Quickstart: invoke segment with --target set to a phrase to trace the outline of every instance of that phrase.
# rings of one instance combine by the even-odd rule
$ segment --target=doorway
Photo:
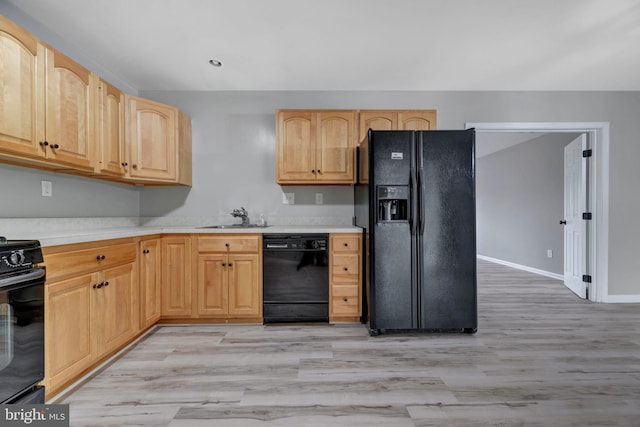
[[[608,294],[608,202],[609,160],[609,124],[605,122],[563,122],[551,123],[529,122],[525,123],[517,122],[493,122],[489,123],[466,123],[465,128],[475,128],[477,132],[502,132],[521,133],[525,132],[570,133],[586,133],[592,153],[588,175],[591,196],[587,208],[592,214],[592,220],[586,220],[586,227],[589,238],[586,244],[586,255],[591,283],[589,285],[589,300],[599,302],[606,302]]]

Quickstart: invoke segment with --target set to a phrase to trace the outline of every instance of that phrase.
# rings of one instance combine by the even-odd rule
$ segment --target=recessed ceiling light
[[[218,60],[214,59],[210,59],[209,62],[209,64],[215,67],[220,67],[222,66],[222,62]]]

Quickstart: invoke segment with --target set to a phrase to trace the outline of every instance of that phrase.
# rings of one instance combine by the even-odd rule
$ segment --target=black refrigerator
[[[364,313],[368,311],[369,330],[372,335],[391,331],[458,332],[475,333],[477,328],[476,229],[475,205],[475,130],[457,131],[369,131],[367,157],[360,152],[360,159],[368,162],[368,180],[355,186],[355,223],[366,229],[365,249],[368,255],[365,267],[368,289]]]

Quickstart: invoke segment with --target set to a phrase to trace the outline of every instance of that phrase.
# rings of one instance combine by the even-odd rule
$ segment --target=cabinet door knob
[[[222,266],[225,267],[226,267],[226,263],[222,263]]]
[[[99,289],[103,287],[104,286],[104,282],[102,282],[96,285],[93,286],[98,289]]]
[[[234,265],[231,263],[228,264],[230,268],[231,267]]]
[[[46,141],[41,141],[39,144],[44,147],[48,146],[49,145],[48,141],[44,140]]]
[[[123,162],[122,165],[123,166],[128,166],[128,163],[127,162]]]
[[[348,247],[348,243],[344,243],[344,245],[343,243],[344,247]]]
[[[95,258],[97,258],[97,260],[103,260],[107,257],[104,255],[99,255]]]
[[[227,247],[229,247],[229,243],[225,243],[225,247],[229,248]]]
[[[109,282],[108,281],[104,281],[106,282],[103,282],[103,286],[109,286]]]
[[[319,168],[317,171],[318,174],[321,174],[321,170]]]
[[[344,297],[343,300],[344,302],[348,302],[348,298]]]
[[[348,267],[344,267],[344,271],[348,271]]]
[[[148,249],[144,249],[143,252],[144,254],[148,254],[150,251]]]
[[[132,167],[133,169],[137,169],[138,168],[137,164],[133,164]]]
[[[60,147],[59,144],[55,143],[57,144],[51,144],[51,148],[54,149],[58,149]]]
[[[314,175],[316,172],[315,168],[314,170],[311,171]]]

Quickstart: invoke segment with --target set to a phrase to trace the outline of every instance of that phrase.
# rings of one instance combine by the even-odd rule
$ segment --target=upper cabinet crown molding
[[[191,185],[191,122],[188,116],[173,107],[134,97],[134,119],[127,122],[123,93],[71,59],[47,45],[0,14],[0,85],[4,88],[0,92],[0,162],[130,183],[168,185]],[[125,122],[133,129],[132,133],[126,133]]]

